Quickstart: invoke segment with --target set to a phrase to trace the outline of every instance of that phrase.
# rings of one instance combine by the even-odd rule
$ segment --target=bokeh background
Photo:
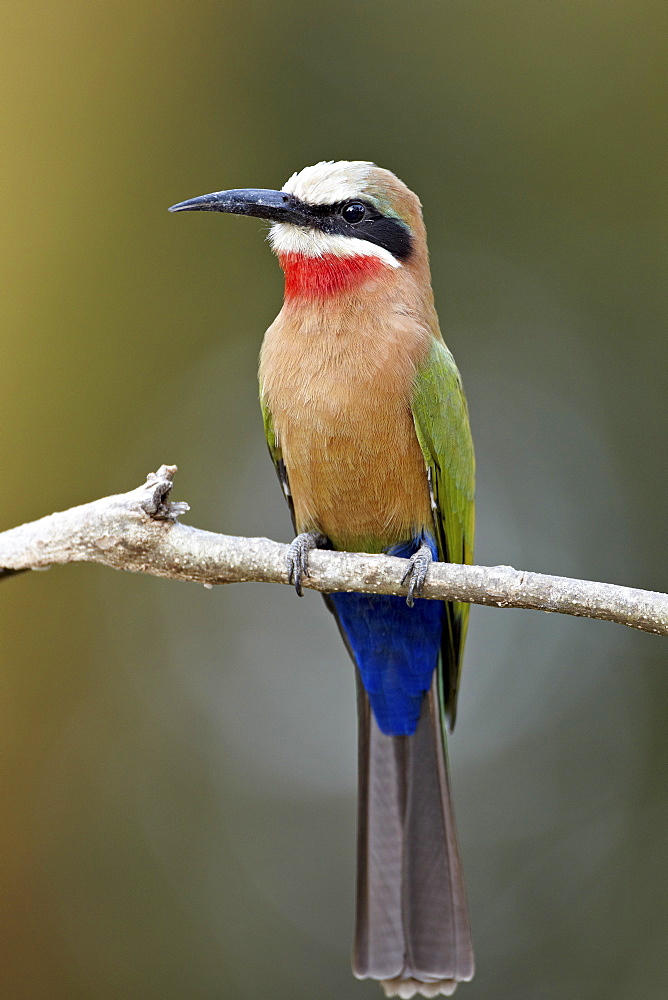
[[[663,0],[358,0],[354,2],[5,0],[0,14],[2,239],[0,414],[0,528],[136,485],[163,461],[180,465],[175,496],[192,504],[189,522],[209,529],[290,539],[290,524],[263,441],[254,374],[261,335],[279,307],[283,282],[259,221],[165,211],[175,201],[225,187],[280,186],[295,169],[322,159],[369,158],[396,171],[424,200],[441,322],[464,375],[479,462],[478,561],[665,590],[668,508],[665,160],[668,8]],[[352,671],[331,619],[315,594],[299,602],[287,588],[247,585],[213,590],[76,565],[4,581],[0,592],[1,889],[0,996],[9,1000],[212,1000],[216,998],[378,998],[378,986],[351,978],[355,801],[355,715]],[[478,961],[477,979],[460,989],[462,999],[663,998],[668,994],[666,641],[611,625],[531,612],[474,608],[452,765]]]

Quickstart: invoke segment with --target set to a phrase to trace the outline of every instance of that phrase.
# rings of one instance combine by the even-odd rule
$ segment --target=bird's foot
[[[309,577],[309,554],[312,550],[322,546],[327,542],[326,537],[319,532],[312,531],[299,534],[288,547],[287,564],[288,582],[294,585],[297,595],[303,596],[301,583],[303,578]]]
[[[428,574],[429,568],[433,560],[432,552],[428,545],[423,543],[417,551],[410,557],[408,568],[402,579],[402,584],[408,583],[408,591],[406,602],[409,607],[413,607],[415,597],[421,595],[426,578]]]

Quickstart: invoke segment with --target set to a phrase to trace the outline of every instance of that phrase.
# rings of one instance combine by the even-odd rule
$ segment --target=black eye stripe
[[[412,250],[412,238],[408,226],[396,219],[382,214],[374,206],[360,198],[329,205],[314,205],[303,202],[293,197],[294,202],[299,201],[299,206],[307,224],[328,234],[345,236],[365,240],[385,249],[397,259],[403,261],[410,257]],[[361,221],[352,224],[347,222],[342,214],[344,209],[352,204],[364,206],[365,214]]]

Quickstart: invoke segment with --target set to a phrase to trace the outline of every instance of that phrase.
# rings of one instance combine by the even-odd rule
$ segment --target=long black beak
[[[286,222],[303,226],[308,224],[308,214],[305,204],[292,195],[285,192],[266,189],[236,189],[211,193],[176,204],[169,208],[169,212],[192,211],[215,211],[257,217],[279,222]]]

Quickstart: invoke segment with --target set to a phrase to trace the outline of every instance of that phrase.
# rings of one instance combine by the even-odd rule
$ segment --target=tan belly
[[[380,550],[397,541],[411,537],[430,521],[430,507],[425,467],[412,424],[404,415],[393,414],[394,420],[385,417],[372,427],[366,421],[341,415],[335,425],[316,428],[285,423],[278,428],[294,503],[298,531],[316,529],[323,532],[337,548],[367,551]]]
[[[260,379],[286,466],[298,531],[320,530],[337,548],[377,552],[393,543],[410,537],[432,521],[425,465],[409,408],[416,362],[402,345],[380,343],[376,337],[340,340],[326,351],[313,335],[296,344],[293,330],[289,339],[277,323],[268,332],[262,352]]]

